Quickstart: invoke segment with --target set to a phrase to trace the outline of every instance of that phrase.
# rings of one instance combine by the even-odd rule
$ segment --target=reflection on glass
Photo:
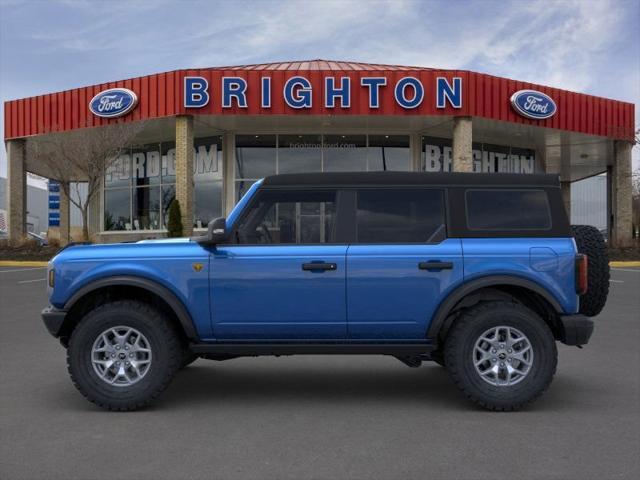
[[[325,135],[323,146],[323,171],[328,172],[362,171],[366,171],[367,165],[366,135]]]
[[[161,197],[162,207],[163,226],[165,229],[168,222],[168,214],[169,208],[171,203],[175,197],[175,185],[164,185],[162,188],[162,199]]]
[[[105,205],[104,226],[104,231],[121,230],[131,230],[130,211],[130,199],[131,189],[127,188],[125,189],[113,189],[105,190],[105,194],[104,201]]]
[[[322,170],[322,139],[321,135],[278,135],[278,173],[319,172]]]
[[[134,147],[131,152],[132,168],[132,176],[134,186],[158,185],[160,183],[161,171],[161,152],[159,144],[151,144],[142,146]]]
[[[160,188],[158,187],[133,188],[133,215],[132,230],[155,230],[160,229]]]
[[[255,182],[254,180],[241,180],[235,182],[236,202],[237,203],[244,195]]]
[[[236,135],[236,178],[249,179],[259,179],[276,173],[276,135]]]
[[[194,182],[200,182],[218,180],[222,180],[222,136],[216,136],[196,139],[195,144],[194,169]]]
[[[131,158],[130,151],[127,150],[119,156],[107,167],[105,175],[105,187],[122,187],[130,185],[131,171]]]
[[[409,136],[405,135],[369,135],[369,141],[368,154],[367,158],[369,171],[407,171],[411,170],[410,150]]]
[[[215,181],[217,182],[196,183],[194,190],[195,197],[194,218],[194,228],[206,228],[208,223],[215,218],[222,216],[222,181]]]

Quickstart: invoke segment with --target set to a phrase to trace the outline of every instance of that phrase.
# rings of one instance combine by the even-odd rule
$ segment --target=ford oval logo
[[[89,104],[89,108],[94,115],[105,118],[113,118],[122,116],[134,109],[138,101],[137,95],[131,90],[123,88],[112,88],[101,92],[92,98]]]
[[[541,120],[550,118],[556,113],[557,107],[554,101],[547,94],[532,90],[521,90],[514,93],[511,97],[511,103],[514,109],[521,115],[528,118]]]

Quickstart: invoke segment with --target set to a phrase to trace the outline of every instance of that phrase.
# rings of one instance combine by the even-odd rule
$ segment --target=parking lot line
[[[31,268],[14,269],[8,270],[0,270],[0,273],[5,273],[18,272],[34,270],[46,269],[48,267],[35,267]]]
[[[624,283],[624,281],[611,279],[610,278],[609,282],[614,283]]]
[[[616,268],[612,268],[612,270],[618,271],[633,272],[640,273],[640,269],[634,269]]]
[[[20,281],[16,282],[20,284],[26,283],[30,283],[35,282],[44,281],[47,279],[45,278],[41,278],[41,279],[28,280]]]

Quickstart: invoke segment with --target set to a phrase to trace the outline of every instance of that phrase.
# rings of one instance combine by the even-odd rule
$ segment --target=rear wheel
[[[557,350],[552,332],[541,318],[521,304],[510,302],[487,302],[475,306],[464,313],[453,326],[446,339],[444,351],[446,367],[455,383],[469,399],[489,410],[508,411],[520,409],[540,396],[548,387],[555,372],[557,361]]]
[[[588,288],[586,293],[580,296],[580,308],[579,312],[590,317],[598,315],[604,307],[608,296],[610,275],[608,253],[606,244],[602,235],[598,229],[592,226],[584,225],[572,225],[572,230],[579,253],[587,255],[588,259],[588,268],[587,272],[588,280]]]
[[[145,303],[126,300],[105,304],[88,313],[73,331],[67,352],[67,364],[73,383],[88,400],[107,410],[133,410],[145,406],[163,392],[180,366],[183,359],[182,350],[178,335],[163,312]]]

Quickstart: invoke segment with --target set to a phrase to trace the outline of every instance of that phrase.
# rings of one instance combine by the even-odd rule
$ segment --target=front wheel
[[[445,341],[445,364],[453,380],[469,399],[489,410],[506,411],[517,410],[539,397],[550,385],[557,366],[557,350],[552,331],[539,316],[521,304],[510,302],[486,302],[478,305],[466,311],[453,326]]]
[[[87,399],[105,409],[122,411],[138,409],[145,406],[158,396],[168,385],[183,361],[182,350],[178,335],[164,313],[150,305],[142,302],[123,300],[101,305],[87,314],[73,331],[67,352],[68,369],[74,384]]]

